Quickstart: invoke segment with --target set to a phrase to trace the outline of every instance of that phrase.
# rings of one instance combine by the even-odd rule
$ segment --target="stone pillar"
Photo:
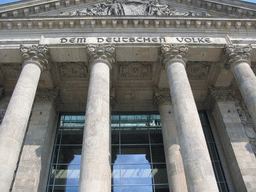
[[[188,191],[187,187],[182,158],[180,151],[180,147],[176,125],[175,121],[174,112],[171,101],[170,93],[169,89],[155,89],[154,92],[155,105],[157,105],[160,113],[162,125],[162,130],[164,147],[166,160],[167,173],[168,177],[169,189],[172,192],[184,192]]]
[[[35,102],[34,101],[32,112],[21,155],[12,190],[12,192],[22,192],[27,191],[31,192],[46,191],[46,189],[48,178],[53,145],[54,141],[54,137],[58,121],[58,116],[56,112],[55,106],[56,104],[55,100],[58,95],[58,89],[39,89],[37,92]]]
[[[185,172],[188,190],[190,192],[214,192],[218,191],[218,189],[207,146],[197,109],[187,75],[186,73],[185,66],[186,65],[184,57],[189,48],[183,45],[162,45],[163,63],[167,71],[171,95],[172,101],[174,108],[175,117],[178,134],[180,142],[181,150]]]
[[[241,107],[236,98],[238,94],[230,88],[218,87],[220,88],[210,88],[211,98],[212,96],[213,106],[212,113],[217,126],[217,130],[219,134],[226,158],[228,167],[230,171],[235,189],[233,191],[246,191],[251,192],[256,191],[256,159],[249,141],[248,134],[245,128],[249,129],[247,126],[243,126],[243,122],[248,120],[249,115],[244,116],[241,112]],[[243,114],[246,111],[242,111]]]
[[[110,134],[110,72],[114,59],[115,48],[111,45],[89,45],[87,48],[87,53],[91,70],[90,75],[90,80],[87,101],[85,123],[83,140],[82,155],[79,188],[79,192],[111,192],[111,168],[110,161],[111,163],[110,149],[111,147]]]
[[[256,125],[256,78],[250,66],[250,60],[252,48],[251,45],[244,46],[238,45],[226,45],[225,49],[225,53],[228,58],[227,64],[227,68],[229,68],[233,74],[236,80],[240,90],[243,98],[252,118],[255,125]]]
[[[27,47],[21,46],[22,55],[23,63],[23,68],[9,103],[3,120],[0,129],[0,191],[6,192],[10,190],[14,175],[15,170],[17,166],[18,160],[27,126],[28,121],[30,114],[36,91],[41,72],[45,69],[48,64],[47,58],[47,54],[48,50],[46,46],[35,45],[31,47]]]

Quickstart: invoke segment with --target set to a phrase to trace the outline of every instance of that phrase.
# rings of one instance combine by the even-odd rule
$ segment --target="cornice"
[[[0,9],[0,16],[3,18],[7,18],[11,17],[15,18],[20,17],[24,17],[41,12],[46,12],[50,10],[57,10],[63,7],[68,7],[72,5],[84,4],[89,2],[86,0],[50,0],[48,1],[35,1],[35,3],[31,2],[17,3],[17,6],[1,6]],[[220,2],[208,0],[173,0],[175,1],[170,1],[170,3],[175,2],[175,3],[184,4],[200,8],[204,8],[207,10],[215,11],[221,13],[237,15],[240,17],[251,17],[256,16],[256,9],[252,9],[247,7],[241,7],[241,5],[237,5]],[[238,2],[241,4],[246,4],[246,2]]]
[[[256,30],[256,19],[250,19],[228,18],[209,18],[181,17],[159,17],[151,16],[129,17],[104,17],[98,16],[90,17],[86,16],[84,17],[46,17],[36,18],[32,17],[28,18],[11,18],[13,19],[4,18],[0,19],[0,30],[26,30],[59,29],[63,29],[84,28],[82,29],[91,28],[156,28],[189,28],[210,30],[213,29],[229,30],[233,29],[246,30]]]

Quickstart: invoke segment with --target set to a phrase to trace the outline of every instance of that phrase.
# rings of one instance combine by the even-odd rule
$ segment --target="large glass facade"
[[[161,127],[160,115],[154,114],[150,114],[148,115],[111,115],[112,139],[112,159],[111,163],[112,169],[112,192],[169,192],[168,185],[163,145]],[[61,115],[61,117],[55,141],[50,174],[46,192],[78,192],[80,168],[83,130],[85,115]]]
[[[111,116],[111,126],[112,144],[111,152],[112,158],[111,162],[112,172],[112,192],[169,192],[162,136],[160,114],[115,114]],[[78,192],[80,169],[83,131],[85,115],[65,115],[61,115],[54,145],[51,167],[47,188],[47,192]],[[219,189],[222,192],[228,192],[227,184],[225,178],[215,143],[207,117],[206,113],[203,111],[199,113],[206,139]]]

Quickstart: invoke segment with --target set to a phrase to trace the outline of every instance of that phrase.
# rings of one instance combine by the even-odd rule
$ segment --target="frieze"
[[[159,44],[163,43],[172,44],[221,44],[226,44],[227,42],[226,38],[222,38],[202,37],[188,37],[190,36],[184,37],[163,37],[155,36],[151,37],[143,36],[139,37],[133,36],[122,36],[120,37],[70,37],[52,38],[48,38],[42,37],[40,41],[41,44],[57,44],[61,45],[84,44],[104,44],[108,43],[113,44]]]
[[[119,68],[119,72],[121,77],[126,78],[133,78],[131,79],[138,78],[143,78],[151,75],[151,65],[149,64],[131,63],[133,64],[125,65],[120,65]]]
[[[186,66],[187,73],[189,78],[192,79],[206,79],[209,73],[210,68],[210,64],[202,63],[196,63],[188,62]]]
[[[78,63],[73,62],[69,63],[63,63],[59,64],[59,67],[61,79],[81,79],[88,78],[88,69],[85,63]]]
[[[255,155],[256,155],[256,129],[254,125],[253,121],[246,107],[244,102],[240,102],[240,107],[237,107],[237,112],[244,127],[246,136],[247,136],[252,147],[252,149]]]
[[[191,11],[185,12],[179,11],[170,4],[162,4],[158,2],[158,0],[147,1],[139,0],[129,0],[121,1],[113,0],[108,2],[98,3],[94,4],[87,7],[86,8],[73,11],[60,12],[58,16],[132,16],[136,15],[143,16],[176,16],[199,17],[208,17],[211,15],[205,12],[197,12]]]
[[[59,90],[59,88],[49,89],[50,88],[47,88],[43,89],[38,89],[36,93],[36,100],[41,101],[51,101],[55,100],[58,96]]]

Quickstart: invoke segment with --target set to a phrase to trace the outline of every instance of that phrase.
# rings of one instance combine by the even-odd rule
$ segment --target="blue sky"
[[[0,5],[3,4],[14,2],[20,1],[22,0],[0,0]],[[248,2],[252,2],[256,3],[256,0],[244,0]]]

